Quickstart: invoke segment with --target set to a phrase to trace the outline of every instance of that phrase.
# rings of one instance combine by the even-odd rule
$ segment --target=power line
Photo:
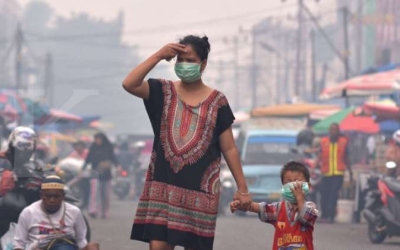
[[[277,7],[254,11],[241,14],[210,19],[206,20],[196,21],[186,23],[161,26],[152,27],[133,30],[128,31],[123,33],[123,35],[153,34],[156,32],[168,32],[172,29],[179,29],[190,28],[194,26],[201,25],[215,24],[217,22],[227,21],[234,20],[242,19],[248,17],[253,17],[257,14],[263,14],[276,11],[282,7],[277,5]],[[27,34],[32,35],[37,35],[42,36],[42,40],[72,39],[102,37],[113,36],[117,36],[121,35],[121,32],[106,32],[102,33],[82,34],[75,34],[52,36],[45,36],[38,34],[33,33],[26,31]],[[285,6],[285,8],[289,8],[293,6],[293,4]]]

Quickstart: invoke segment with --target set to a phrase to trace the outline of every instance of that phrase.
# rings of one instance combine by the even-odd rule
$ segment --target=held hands
[[[230,209],[231,213],[235,213],[237,211],[240,204],[241,203],[237,200],[233,201],[230,203]]]
[[[177,43],[171,43],[166,45],[157,52],[156,55],[162,60],[166,59],[165,60],[169,61],[171,60],[180,53],[184,53],[186,52],[185,47],[187,46]]]
[[[230,204],[230,208],[232,213],[233,213],[237,210],[244,211],[250,211],[252,202],[251,197],[249,193],[242,193],[238,191],[237,191],[234,196],[233,200]]]

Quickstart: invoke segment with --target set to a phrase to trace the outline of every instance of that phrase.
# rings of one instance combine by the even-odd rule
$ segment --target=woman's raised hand
[[[165,60],[169,61],[171,60],[180,53],[184,53],[186,52],[185,47],[185,45],[177,43],[171,43],[166,45],[157,52],[156,55],[162,60],[166,59]]]

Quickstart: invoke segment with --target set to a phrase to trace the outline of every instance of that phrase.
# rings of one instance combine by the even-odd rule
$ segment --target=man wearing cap
[[[65,202],[64,201],[65,194],[63,181],[57,176],[48,176],[41,185],[41,200],[38,201],[25,208],[20,215],[14,238],[14,250],[75,250],[82,249],[87,250],[98,249],[98,244],[88,243],[86,239],[87,228],[81,211],[77,207]]]

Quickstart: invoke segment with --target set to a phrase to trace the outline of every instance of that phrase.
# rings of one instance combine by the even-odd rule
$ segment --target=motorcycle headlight
[[[386,163],[386,168],[391,169],[393,169],[397,167],[397,164],[395,162],[391,161],[390,161]]]
[[[233,186],[233,185],[232,181],[228,180],[222,182],[222,186],[226,188],[232,188]]]

